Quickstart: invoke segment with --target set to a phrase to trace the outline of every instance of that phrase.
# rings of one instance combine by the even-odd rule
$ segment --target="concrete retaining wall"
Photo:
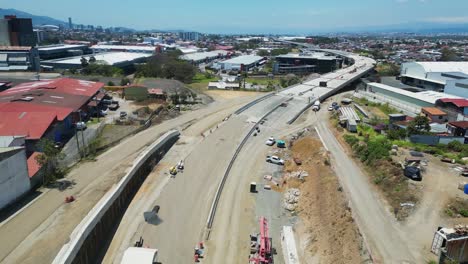
[[[178,139],[181,133],[174,130],[166,133],[162,136],[137,157],[130,169],[117,185],[108,192],[104,196],[80,223],[71,234],[69,243],[64,245],[54,260],[53,264],[72,263],[80,263],[85,264],[98,262],[98,258],[106,242],[112,237],[113,231],[125,212],[129,204],[145,179],[155,166]]]

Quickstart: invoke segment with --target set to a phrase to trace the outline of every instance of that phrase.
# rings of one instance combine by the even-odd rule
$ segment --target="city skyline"
[[[468,10],[468,2],[461,0],[452,0],[450,6],[439,0],[386,0],[382,1],[362,0],[358,4],[347,1],[331,0],[326,2],[298,0],[293,5],[277,0],[267,2],[252,2],[241,0],[231,5],[210,0],[201,2],[188,2],[177,0],[168,2],[141,0],[115,5],[110,0],[96,1],[82,0],[79,5],[72,8],[68,5],[56,0],[48,0],[37,2],[19,0],[14,3],[0,0],[0,4],[6,8],[12,8],[36,15],[47,16],[67,22],[69,17],[73,17],[73,23],[100,25],[107,27],[123,26],[140,30],[158,29],[163,30],[175,30],[180,29],[211,33],[301,33],[354,30],[364,30],[368,27],[383,28],[395,25],[429,24],[468,24],[468,17],[463,10]],[[349,14],[366,14],[358,16]],[[453,5],[459,8],[453,10]]]

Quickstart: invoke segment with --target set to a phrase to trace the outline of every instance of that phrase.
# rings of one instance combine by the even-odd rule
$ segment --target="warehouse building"
[[[52,60],[42,61],[41,65],[52,67],[56,69],[78,69],[82,68],[81,59],[85,58],[88,62],[92,56],[96,59],[96,63],[101,63],[123,69],[133,68],[134,64],[146,62],[149,57],[151,57],[151,54],[145,53],[114,52],[108,52],[106,53],[102,53],[91,55],[81,56],[77,56],[69,58],[58,59]]]
[[[58,142],[66,142],[69,137],[74,133],[73,124],[79,120],[87,118],[91,112],[96,110],[103,96],[103,83],[64,78],[51,80],[25,83],[13,87],[0,93],[0,136],[8,136],[21,135],[26,137],[26,149],[28,156],[37,149],[36,144],[42,138],[48,138],[53,141]]]
[[[225,70],[246,71],[248,71],[253,68],[260,65],[264,64],[266,61],[264,57],[253,55],[244,55],[242,56],[236,57],[234,58],[219,62],[217,64],[214,68]]]
[[[97,44],[99,45],[94,45],[90,48],[96,53],[111,52],[119,52],[138,53],[144,53],[152,55],[156,52],[156,47],[146,46],[126,45],[105,45]]]
[[[456,82],[461,80],[468,79],[468,62],[411,62],[407,63],[403,63],[401,67],[401,79],[403,83],[420,88],[448,93],[445,89],[448,82],[452,81]],[[454,91],[453,89],[449,89],[449,91]]]
[[[66,45],[56,45],[42,46],[38,47],[38,51],[40,59],[43,60],[47,60],[63,58],[84,55],[93,53],[92,52],[92,50],[86,45],[68,45],[64,44]]]
[[[405,89],[397,88],[379,83],[368,83],[365,90],[358,90],[357,96],[363,96],[372,101],[383,103],[387,103],[395,108],[399,109],[413,116],[420,114],[423,107],[434,107],[437,100],[445,98],[456,99],[463,99],[455,95],[451,95],[434,91],[429,91],[418,89]]]
[[[285,74],[290,73],[298,74],[319,73],[326,73],[331,72],[337,69],[341,68],[342,63],[342,59],[335,56],[329,55],[325,53],[316,52],[312,53],[303,54],[293,53],[282,55],[276,56],[276,62],[273,69],[275,73]]]
[[[19,71],[36,70],[38,67],[37,52],[37,48],[14,46],[0,46],[0,71]]]
[[[447,80],[444,91],[445,93],[459,96],[464,98],[468,98],[468,76],[467,79],[453,80]]]
[[[178,58],[191,62],[192,64],[196,64],[207,63],[217,59],[221,59],[224,58],[230,54],[228,51],[222,50],[213,50],[215,51],[203,52],[193,52],[182,55]]]
[[[31,187],[31,183],[29,177],[25,148],[24,147],[24,137],[4,136],[0,136],[0,209],[4,208],[18,199],[29,191]]]

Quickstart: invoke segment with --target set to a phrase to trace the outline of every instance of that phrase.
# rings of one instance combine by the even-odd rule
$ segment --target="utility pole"
[[[82,128],[81,131],[82,140],[82,144],[83,156],[86,156],[86,147],[84,139],[84,128]],[[79,113],[79,117],[80,123],[82,122],[81,115],[81,110],[79,110],[78,113]]]
[[[78,152],[80,156],[80,159],[82,155],[81,154],[80,148],[79,145],[78,134],[78,130],[76,124],[75,127],[75,135],[76,141]]]

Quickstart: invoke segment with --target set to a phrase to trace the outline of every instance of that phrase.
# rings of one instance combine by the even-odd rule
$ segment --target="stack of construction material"
[[[454,229],[456,234],[461,235],[468,235],[468,225],[455,225]]]
[[[284,195],[283,206],[289,211],[293,211],[296,209],[300,194],[300,190],[295,188],[292,188],[288,190],[287,191]]]

